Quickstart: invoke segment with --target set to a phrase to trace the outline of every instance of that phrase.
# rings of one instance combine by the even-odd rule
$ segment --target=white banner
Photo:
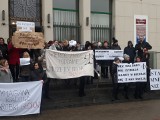
[[[144,15],[134,15],[134,40],[135,44],[138,43],[140,37],[144,38],[144,41],[148,41],[148,16]]]
[[[146,67],[146,62],[140,62],[138,63],[133,63],[135,64],[129,63],[131,64],[126,63],[122,63],[118,64],[117,70],[118,74],[118,83],[122,83],[137,82],[147,82],[147,78]]]
[[[123,58],[123,50],[108,50],[102,49],[99,49],[95,50],[95,56],[96,60],[114,60],[115,57]]]
[[[47,73],[47,77],[52,78],[64,79],[73,78],[84,76],[94,76],[94,70],[93,51],[91,50],[87,51],[73,52],[66,52],[51,50],[47,49],[46,52],[46,57]]]
[[[30,58],[20,58],[20,66],[29,65],[30,63]]]
[[[37,82],[32,82],[8,83],[0,83],[0,116],[17,116],[22,115],[35,114],[40,113],[41,100],[42,88],[42,81],[35,81]]]
[[[151,69],[150,83],[150,89],[153,90],[160,90],[160,69],[153,69],[152,71]]]

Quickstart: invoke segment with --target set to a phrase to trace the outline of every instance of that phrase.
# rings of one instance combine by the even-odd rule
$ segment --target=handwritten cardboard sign
[[[12,38],[12,42],[14,46],[14,47],[18,48],[22,48],[35,49],[43,49],[44,47],[44,40],[45,42],[44,38],[43,33],[39,32],[15,32],[13,37]]]

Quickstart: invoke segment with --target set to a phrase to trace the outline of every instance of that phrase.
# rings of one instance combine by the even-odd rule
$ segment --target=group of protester
[[[3,38],[0,38],[0,81],[1,83],[18,82],[22,82],[33,81],[42,80],[44,81],[43,90],[44,96],[45,98],[49,98],[49,86],[51,78],[47,78],[47,76],[45,70],[46,70],[45,55],[45,50],[48,49],[63,51],[78,51],[89,50],[102,49],[121,50],[121,48],[118,44],[118,40],[114,38],[111,45],[107,41],[101,42],[94,42],[92,43],[88,41],[87,40],[84,46],[81,45],[80,42],[76,42],[76,45],[69,45],[69,41],[67,40],[61,41],[53,40],[55,41],[50,41],[46,43],[44,49],[27,49],[15,48],[12,43],[12,40],[8,40],[8,42],[6,45]],[[133,46],[132,41],[128,41],[128,45],[124,49],[124,59],[122,62],[119,58],[115,58],[114,61],[108,60],[102,60],[98,61],[94,58],[94,66],[96,69],[96,64],[99,64],[101,67],[101,71],[102,75],[105,79],[109,77],[109,72],[110,72],[113,84],[113,99],[116,100],[118,99],[119,88],[120,86],[124,86],[125,96],[126,99],[129,99],[129,86],[131,86],[127,83],[125,84],[121,84],[117,83],[117,66],[119,62],[127,63],[142,62],[146,62],[147,66],[147,81],[149,81],[150,66],[149,65],[149,58],[150,56],[148,52],[152,47],[151,45],[142,38],[140,38],[139,43],[137,43],[135,47]],[[88,82],[93,83],[93,77],[85,76],[78,78],[74,78],[76,79],[80,79],[79,90],[79,96],[81,97],[85,96],[84,88],[87,81]],[[144,89],[146,85],[143,83],[136,83],[135,94],[135,98],[142,98],[143,90]],[[30,58],[30,64],[28,65],[20,66],[20,58]]]

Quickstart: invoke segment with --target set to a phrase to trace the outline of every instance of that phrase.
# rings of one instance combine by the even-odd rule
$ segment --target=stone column
[[[48,41],[53,40],[53,0],[42,0],[42,24],[44,31],[45,40],[48,42]]]
[[[80,1],[79,6],[79,11],[80,19],[81,33],[81,44],[84,45],[86,41],[91,41],[91,16],[90,18],[91,11],[90,7],[91,3],[91,0],[80,0],[79,3]]]
[[[9,1],[7,0],[2,0],[0,6],[0,37],[3,37],[5,40],[6,43],[8,41],[6,41],[9,37],[9,17],[8,19],[9,15],[9,10],[8,12],[9,8],[8,9],[9,4],[8,6]],[[4,11],[4,20],[2,20],[2,11]]]

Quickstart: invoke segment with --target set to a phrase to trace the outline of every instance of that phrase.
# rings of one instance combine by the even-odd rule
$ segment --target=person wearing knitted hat
[[[121,48],[118,44],[118,40],[113,37],[112,40],[113,41],[111,46],[111,50],[121,50]],[[113,62],[111,59],[110,69],[110,73],[112,78],[113,79],[113,75],[112,71],[114,70],[112,70],[113,66],[112,68]],[[113,81],[113,80],[112,80],[112,81]]]
[[[106,78],[110,77],[108,75],[108,69],[110,65],[110,60],[101,60],[101,69],[102,77]],[[107,50],[110,49],[108,42],[109,41],[104,41],[102,48],[103,49]]]
[[[113,40],[111,47],[111,49],[117,50],[121,50],[121,48],[118,44],[118,40],[114,38],[112,38],[112,42]]]
[[[128,95],[129,91],[129,87],[131,83],[125,83],[121,84],[124,86],[124,97],[127,99],[129,99],[129,93]],[[122,63],[131,63],[130,58],[130,56],[126,54],[123,55],[124,61],[123,59]]]
[[[113,87],[112,96],[113,96],[112,100],[118,100],[119,98],[118,97],[120,84],[118,82],[118,77],[117,73],[118,75],[117,71],[117,67],[118,65],[121,61],[117,56],[114,60],[112,67],[113,78],[112,79]]]

